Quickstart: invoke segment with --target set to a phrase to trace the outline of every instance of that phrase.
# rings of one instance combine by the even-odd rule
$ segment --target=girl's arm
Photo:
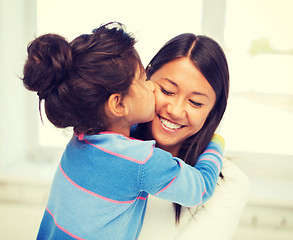
[[[225,142],[223,138],[218,134],[214,134],[211,141],[208,145],[204,151],[199,157],[195,166],[196,170],[197,169],[204,174],[206,174],[207,168],[209,167],[209,163],[210,161],[214,162],[217,166],[218,168],[216,174],[217,178],[209,178],[208,175],[205,179],[204,177],[206,187],[206,191],[204,195],[203,196],[203,203],[210,199],[213,194],[214,193],[220,172],[222,169],[222,162],[223,154],[225,146]],[[219,162],[221,165],[218,164],[218,160],[220,160]]]
[[[157,148],[153,148],[153,156],[143,165],[142,176],[141,189],[157,197],[178,203],[184,206],[199,206],[208,200],[212,195],[215,189],[219,174],[222,168],[222,162],[224,141],[221,137],[217,135],[212,140],[205,151],[199,158],[198,162],[195,167],[193,167],[185,163],[181,160],[177,158],[173,158],[171,154]]]

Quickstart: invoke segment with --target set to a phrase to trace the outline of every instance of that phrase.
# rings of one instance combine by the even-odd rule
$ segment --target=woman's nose
[[[186,112],[185,109],[184,102],[177,99],[173,99],[173,101],[169,102],[167,106],[167,111],[171,116],[172,118],[177,119],[185,117]]]

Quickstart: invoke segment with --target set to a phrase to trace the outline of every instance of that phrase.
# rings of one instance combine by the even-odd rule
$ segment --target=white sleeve
[[[243,210],[247,202],[249,187],[249,181],[246,175],[233,163],[225,159],[223,170],[224,180],[220,180],[215,192],[211,199],[202,207],[194,211],[193,215],[185,226],[182,226],[174,240],[191,240],[196,239],[215,240],[213,239],[222,240],[227,240],[231,239],[238,225]]]

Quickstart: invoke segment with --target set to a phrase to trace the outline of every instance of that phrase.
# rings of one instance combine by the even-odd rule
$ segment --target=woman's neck
[[[178,157],[178,154],[181,146],[180,145],[170,146],[161,146],[157,145],[156,147],[160,148],[166,151],[171,153],[173,157]]]

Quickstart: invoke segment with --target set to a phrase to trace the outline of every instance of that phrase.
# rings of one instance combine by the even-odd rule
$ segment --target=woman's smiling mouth
[[[172,131],[177,131],[183,127],[185,126],[183,125],[181,125],[170,121],[166,119],[161,117],[160,115],[159,117],[161,124],[161,125],[165,130]]]

